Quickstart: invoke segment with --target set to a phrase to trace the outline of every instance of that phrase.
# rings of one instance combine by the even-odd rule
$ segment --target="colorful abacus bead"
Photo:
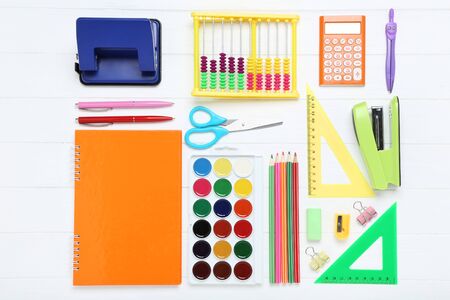
[[[243,57],[239,57],[238,60],[238,80],[237,78],[238,84],[238,90],[243,90],[245,87],[245,82],[244,84],[245,78],[244,72],[245,73],[244,59]]]
[[[255,59],[251,57],[250,56],[247,60],[247,90],[253,91],[254,89],[254,80],[255,82],[254,73],[255,69],[254,68],[254,63]]]
[[[275,91],[279,91],[281,87],[281,62],[280,58],[275,58],[274,61],[274,89]]]
[[[285,91],[289,91],[290,89],[290,59],[288,58],[284,58],[283,61],[283,90]]]
[[[231,56],[231,57],[228,58],[228,64],[229,72],[228,77],[229,75],[228,82],[228,86],[230,90],[235,90],[235,58]]]
[[[217,61],[213,59],[210,62],[210,89],[215,90],[217,85]]]
[[[201,77],[200,84],[201,89],[207,89],[207,57],[205,56],[201,56],[201,63],[200,72],[201,70],[200,77]]]
[[[220,70],[219,77],[219,85],[222,90],[226,89],[226,54],[224,53],[220,53],[219,66],[219,72]]]
[[[266,58],[265,61],[265,90],[268,91],[272,90],[272,62],[271,58]]]
[[[256,61],[256,89],[257,91],[261,91],[263,88],[263,76],[262,72],[263,66],[263,62],[262,58],[257,58]]]

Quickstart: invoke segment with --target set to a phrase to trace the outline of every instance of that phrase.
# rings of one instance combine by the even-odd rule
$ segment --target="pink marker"
[[[173,102],[161,101],[110,101],[106,102],[81,102],[77,103],[78,109],[93,110],[106,110],[116,108],[156,108],[167,107],[173,105]]]

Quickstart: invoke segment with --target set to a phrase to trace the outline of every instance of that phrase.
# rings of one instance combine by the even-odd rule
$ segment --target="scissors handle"
[[[206,149],[211,147],[218,142],[221,138],[229,133],[230,132],[226,129],[222,127],[208,127],[206,128],[192,128],[188,130],[185,134],[185,141],[188,146],[195,149],[199,149],[201,150]],[[203,144],[199,144],[192,142],[191,142],[190,138],[192,134],[194,134],[209,133],[209,132],[213,133],[215,137],[214,138],[213,140],[207,143]]]
[[[212,111],[206,107],[202,106],[195,106],[191,111],[189,117],[191,124],[195,127],[199,128],[203,128],[213,126],[217,126],[227,121],[227,119],[216,114]],[[206,122],[202,123],[196,122],[194,119],[194,115],[198,112],[202,112],[206,113],[209,117],[210,119]]]

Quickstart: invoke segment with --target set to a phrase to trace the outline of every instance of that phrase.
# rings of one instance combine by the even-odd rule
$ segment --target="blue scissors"
[[[260,121],[262,120],[250,120],[228,119],[218,115],[206,107],[198,106],[192,109],[189,116],[190,121],[194,128],[189,129],[185,134],[185,141],[188,146],[195,149],[206,149],[211,147],[217,143],[224,136],[231,132],[243,131],[270,127],[280,125],[284,122],[277,120],[272,121],[268,120]],[[193,143],[190,138],[192,134],[201,134],[203,133],[213,133],[215,137],[212,141],[202,144]],[[202,123],[196,122],[194,118],[195,114],[199,112],[206,113],[209,117],[209,121]]]

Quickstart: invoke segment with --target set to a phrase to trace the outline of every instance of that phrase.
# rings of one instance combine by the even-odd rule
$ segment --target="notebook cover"
[[[83,130],[75,132],[75,173],[74,262],[73,285],[175,285],[181,283],[181,140],[181,131],[140,131]]]

